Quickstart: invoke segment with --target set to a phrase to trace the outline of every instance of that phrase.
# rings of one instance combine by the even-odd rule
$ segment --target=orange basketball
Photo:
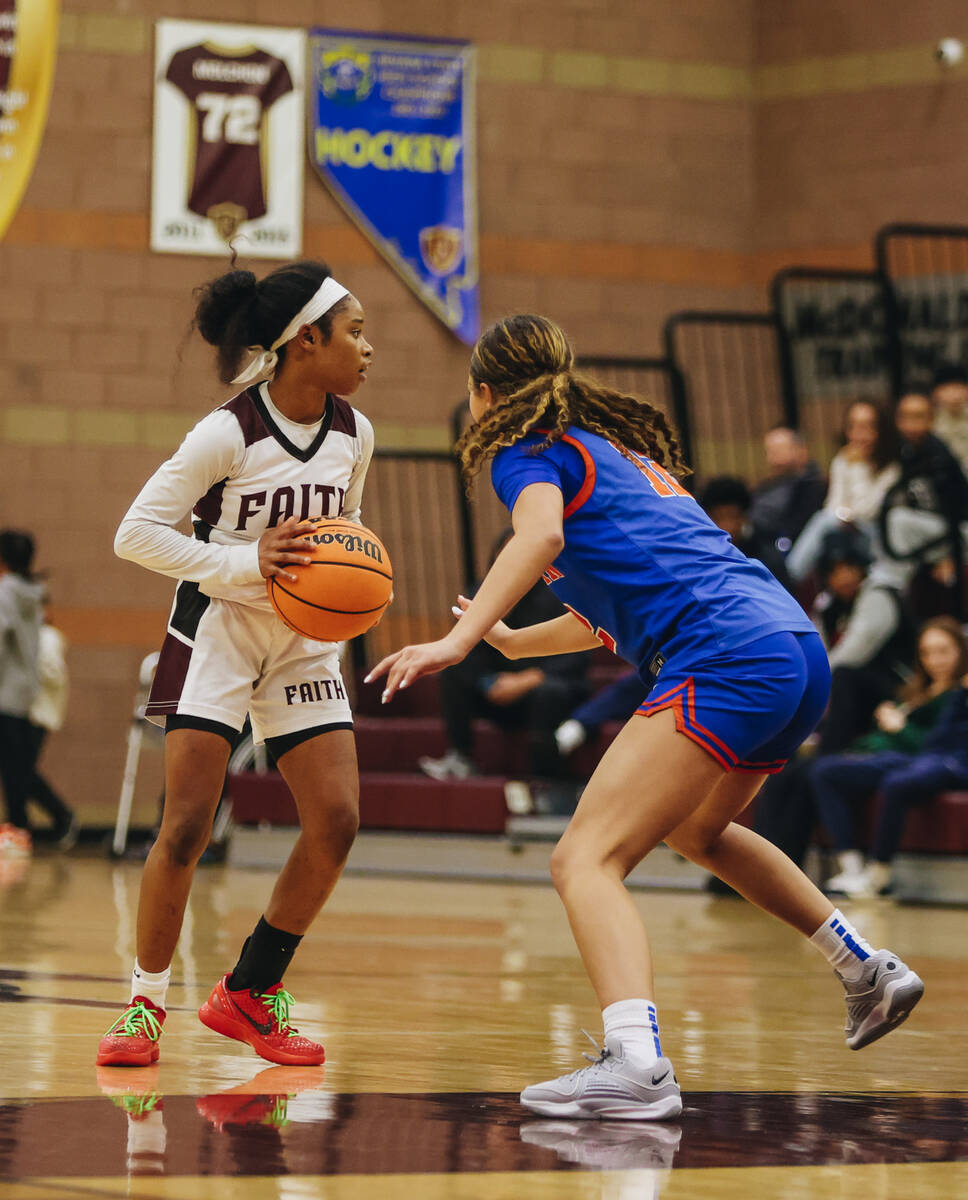
[[[323,519],[305,537],[313,559],[309,564],[289,564],[298,578],[295,582],[274,575],[267,579],[268,596],[277,614],[290,629],[304,637],[326,642],[344,640],[364,633],[376,623],[390,601],[393,576],[388,554],[380,539],[367,528],[343,518]]]

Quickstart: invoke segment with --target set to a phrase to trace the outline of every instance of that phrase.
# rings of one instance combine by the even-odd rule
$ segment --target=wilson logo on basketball
[[[383,562],[383,555],[379,545],[358,535],[341,533],[312,533],[305,539],[319,545],[339,544],[347,553],[360,553],[381,563]]]
[[[377,534],[357,523],[344,518],[322,520],[319,525],[304,535],[309,562],[292,564],[293,578],[268,577],[267,584],[269,599],[276,612],[289,628],[301,636],[325,642],[333,642],[355,637],[373,627],[391,601],[393,589],[393,571],[388,553]]]

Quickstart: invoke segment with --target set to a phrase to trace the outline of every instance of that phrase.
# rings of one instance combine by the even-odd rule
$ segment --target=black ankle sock
[[[252,933],[245,941],[239,960],[226,983],[229,990],[237,991],[242,989],[264,991],[281,980],[303,936],[282,931],[271,925],[262,917]]]

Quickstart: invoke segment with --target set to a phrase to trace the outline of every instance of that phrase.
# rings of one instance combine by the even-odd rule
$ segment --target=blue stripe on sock
[[[861,961],[865,961],[871,956],[859,946],[853,938],[846,930],[844,925],[833,918],[830,924],[834,931],[841,939],[846,947]]]
[[[662,1053],[659,1035],[656,1010],[654,1006],[650,1004],[648,1009],[650,1024],[653,1036],[655,1050],[658,1056],[662,1058]]]

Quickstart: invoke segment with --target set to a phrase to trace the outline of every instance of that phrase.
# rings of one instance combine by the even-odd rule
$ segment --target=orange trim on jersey
[[[689,677],[684,683],[676,685],[667,692],[653,700],[646,700],[637,711],[657,705],[668,707],[674,701],[664,704],[660,703],[667,697],[672,697],[674,693],[685,691],[688,704],[688,711],[686,715],[695,728],[707,736],[735,761],[738,757],[729,746],[699,722],[695,712],[695,690],[693,677]],[[653,711],[660,711],[657,706]],[[642,715],[651,715],[650,712]]]
[[[577,439],[565,433],[559,440],[568,444],[577,449],[582,458],[585,471],[585,478],[578,492],[572,500],[565,508],[563,514],[563,520],[567,519],[580,509],[587,501],[593,493],[596,482],[596,469],[595,462],[585,446]],[[545,429],[535,429],[534,432],[546,437],[550,435],[552,431]]]
[[[636,710],[637,714],[649,717],[668,708],[674,711],[677,731],[687,736],[708,753],[728,771],[736,767],[738,757],[725,742],[697,720],[695,710],[694,679],[690,677],[686,681],[675,686],[652,701],[647,701]]]

